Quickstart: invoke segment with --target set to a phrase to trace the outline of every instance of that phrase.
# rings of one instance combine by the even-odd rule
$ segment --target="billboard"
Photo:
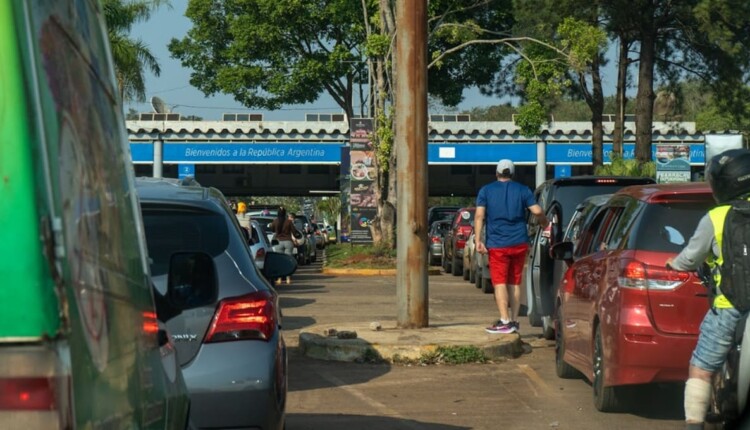
[[[350,185],[349,197],[351,226],[349,238],[350,242],[368,244],[373,242],[370,226],[377,213],[377,208],[375,188],[377,183],[377,169],[375,159],[376,155],[372,139],[372,135],[374,128],[373,120],[368,118],[357,118],[350,121],[349,181]]]

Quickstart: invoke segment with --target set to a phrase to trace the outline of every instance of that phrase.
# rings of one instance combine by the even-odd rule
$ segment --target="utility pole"
[[[419,328],[428,326],[427,229],[427,143],[428,139],[427,120],[427,0],[396,0],[396,33],[395,138],[397,186],[397,278],[398,326],[402,328]]]

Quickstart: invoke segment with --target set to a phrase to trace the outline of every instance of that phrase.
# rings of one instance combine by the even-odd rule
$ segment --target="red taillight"
[[[14,410],[32,411],[55,410],[55,396],[54,385],[52,379],[45,377],[19,377],[17,378],[8,378],[0,379],[0,409],[5,411]]]
[[[432,236],[431,240],[433,244],[434,243],[439,243],[441,242],[441,238],[438,236]]]
[[[647,265],[641,262],[632,260],[627,262],[621,270],[621,274],[618,280],[621,286],[630,288],[634,288],[656,290],[671,290],[688,281],[691,275],[687,272],[681,272],[659,266]]]
[[[239,340],[247,340],[251,339],[268,340],[272,337],[276,324],[276,317],[272,294],[266,291],[262,291],[243,296],[227,299],[221,301],[215,314],[206,337],[206,343]]]
[[[258,261],[264,261],[266,254],[266,250],[263,248],[259,248],[256,252],[255,256],[255,260]]]
[[[142,312],[143,319],[142,328],[144,333],[149,334],[157,334],[159,329],[156,312]]]
[[[615,179],[597,179],[596,178],[595,183],[600,183],[613,184],[617,183],[617,180]]]

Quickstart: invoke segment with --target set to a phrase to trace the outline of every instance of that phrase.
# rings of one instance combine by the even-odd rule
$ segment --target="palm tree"
[[[132,27],[136,22],[147,20],[150,16],[152,11],[163,4],[168,4],[167,0],[103,0],[104,17],[108,30],[108,37],[110,42],[119,94],[122,101],[129,100],[145,101],[145,90],[144,67],[148,69],[158,77],[160,73],[160,68],[157,60],[150,51],[147,45],[139,39],[132,39],[129,34]]]

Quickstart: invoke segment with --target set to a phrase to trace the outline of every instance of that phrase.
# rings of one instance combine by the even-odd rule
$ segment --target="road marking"
[[[529,366],[525,364],[519,364],[518,367],[521,371],[523,373],[545,394],[549,394],[553,392],[552,388]]]

